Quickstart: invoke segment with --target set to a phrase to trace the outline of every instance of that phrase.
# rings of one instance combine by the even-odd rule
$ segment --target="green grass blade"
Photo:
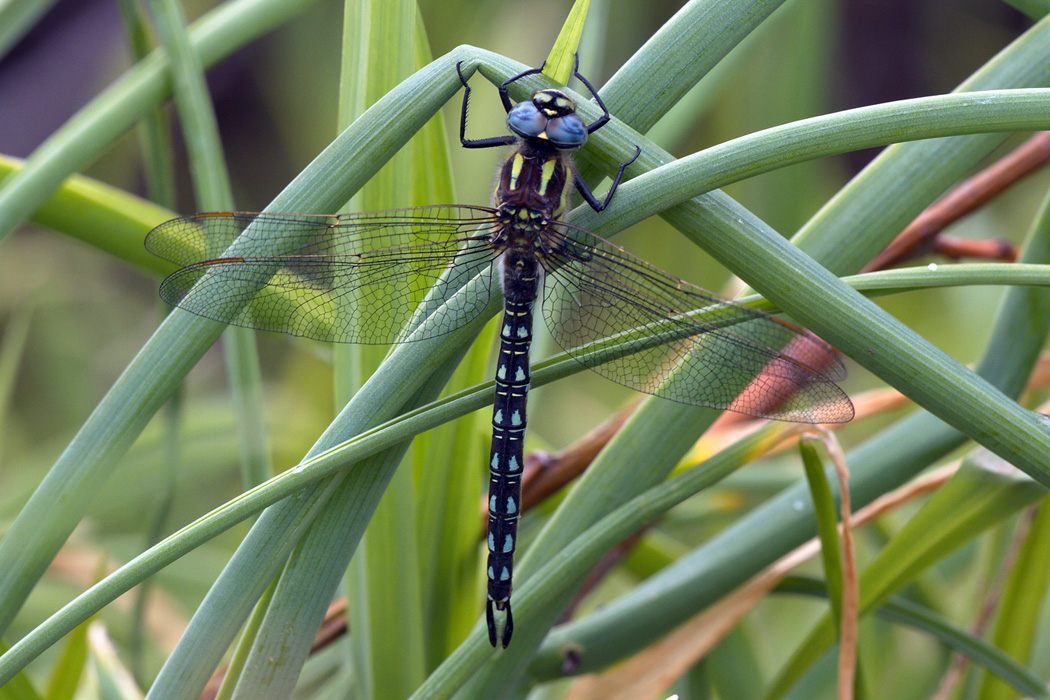
[[[942,142],[955,135],[1047,129],[1050,88],[1028,88],[933,96],[876,105],[800,120],[749,134],[676,160],[652,143],[629,131],[615,119],[590,139],[604,150],[622,157],[633,142],[639,143],[643,151],[636,164],[649,170],[622,185],[608,208],[599,214],[581,206],[572,213],[573,223],[596,233],[626,227],[691,199],[711,207],[740,207],[721,202],[723,195],[703,195],[708,191],[759,174],[817,158],[904,141],[924,140],[911,146]],[[732,255],[720,254],[720,262],[734,264]],[[741,215],[753,220],[754,216],[741,211]]]
[[[1050,264],[1019,263],[984,263],[934,264],[919,267],[899,268],[855,275],[841,278],[842,283],[870,298],[938,288],[992,285],[1033,288],[1031,292],[1040,293],[1037,288],[1050,286]],[[777,313],[782,311],[768,300],[756,294],[751,294],[735,300],[768,312]]]
[[[884,619],[902,624],[927,633],[948,647],[964,655],[996,676],[1003,679],[1024,697],[1043,698],[1050,697],[1043,681],[1029,669],[1020,664],[999,648],[965,629],[958,626],[936,611],[903,597],[896,596],[886,601],[874,610],[875,614]],[[822,597],[826,595],[826,588],[823,582],[792,576],[784,579],[776,588],[775,592],[787,592]]]
[[[181,8],[174,0],[150,0],[150,6],[162,45],[170,57],[176,103],[186,141],[192,182],[198,207],[206,211],[225,211],[235,209],[232,192],[213,107],[209,96],[202,65],[190,42]],[[264,423],[262,381],[254,335],[249,329],[231,328],[226,334],[226,341],[223,346],[236,416],[242,478],[244,487],[256,486],[270,476],[272,468],[269,456],[269,443]]]
[[[87,640],[88,628],[95,616],[78,625],[74,631],[66,637],[53,671],[49,680],[45,700],[72,700],[81,681],[88,655],[88,647]]]
[[[138,128],[147,191],[151,200],[170,209],[176,208],[176,190],[173,149],[168,120],[163,110],[158,108],[145,115]],[[119,0],[119,7],[132,54],[135,61],[141,61],[149,54],[155,44],[153,33],[144,7],[135,0]]]
[[[241,632],[241,636],[231,655],[222,683],[216,696],[215,700],[231,700],[236,689],[251,651],[253,641],[264,620],[268,607],[276,587],[275,579],[261,597]]]
[[[582,35],[589,5],[589,0],[576,0],[573,5],[555,41],[543,67],[543,74],[561,85],[567,85],[573,74],[578,49]]]
[[[993,525],[1043,496],[1046,490],[1036,482],[1004,465],[986,467],[968,461],[920,510],[869,563],[860,577],[860,615],[870,611],[913,580],[930,566]],[[765,697],[769,700],[781,697],[801,675],[834,641],[834,631],[830,616],[825,615],[773,681]]]
[[[783,0],[745,0],[733,2],[705,1],[689,2],[657,32],[625,63],[601,90],[603,99],[617,119],[644,134],[745,37],[755,29],[783,4]]]
[[[1023,12],[1033,19],[1038,19],[1050,12],[1050,3],[1045,0],[1007,0],[1008,4]]]
[[[1050,265],[1018,263],[936,264],[917,267],[888,270],[842,278],[845,283],[869,297],[948,286],[992,284],[1025,287],[1044,287],[1050,282]]]
[[[735,2],[720,2],[716,0],[695,0],[688,3],[640,48],[600,90],[602,97],[617,121],[644,134],[688,93],[714,66],[783,4],[783,0],[739,0]],[[607,173],[633,154],[635,142],[641,145],[643,160],[649,151],[647,142],[617,137],[618,161],[606,151],[583,150],[578,159],[580,174],[593,185],[597,168]],[[607,126],[595,134],[610,135]],[[638,171],[628,169],[627,177]],[[669,156],[661,164],[671,161]]]
[[[876,611],[883,618],[904,623],[925,631],[963,654],[1014,689],[1014,698],[1018,692],[1024,697],[1045,699],[1050,697],[1044,681],[1029,669],[1015,661],[998,647],[952,624],[942,616],[907,599],[892,599]]]
[[[355,631],[350,644],[356,668],[362,678],[362,698],[405,697],[425,678],[422,597],[417,532],[418,501],[426,496],[417,492],[413,471],[406,466],[396,470],[357,549],[340,547],[330,580],[306,581],[320,608],[332,594],[339,580],[338,563],[346,564],[352,551],[354,555],[345,583],[349,599],[348,622]],[[417,68],[416,27],[419,20],[415,3],[357,0],[345,3],[342,109],[359,113]],[[412,184],[421,179],[418,173],[433,165],[426,154],[416,153],[411,145],[389,161],[352,201],[355,210],[372,211],[436,202],[420,200]],[[387,348],[349,347],[337,349],[334,355],[337,406],[342,406],[360,387],[362,378],[370,376],[381,362]],[[316,532],[317,545],[299,548],[304,562],[317,555],[323,539],[339,540],[342,536],[335,517],[329,532]],[[402,455],[398,451],[383,459],[394,470]],[[388,297],[404,280],[390,280]],[[309,639],[296,639],[299,644],[308,647]],[[430,62],[429,50],[420,65]],[[399,658],[399,664],[389,664],[391,658]],[[335,545],[322,546],[330,551]],[[448,172],[447,162],[440,164]]]
[[[29,679],[28,675],[23,671],[15,675],[8,681],[4,684],[0,684],[0,700],[41,700],[42,697],[36,690]],[[8,646],[2,641],[0,641],[0,654],[6,654],[8,650]]]
[[[1045,498],[1039,506],[1018,556],[1007,579],[998,609],[992,640],[996,648],[1009,657],[1023,664],[1029,659],[1037,636],[1040,609],[1044,600],[1050,573],[1050,511]],[[1016,696],[1016,683],[990,673],[984,678],[977,696],[981,700],[1008,700]],[[1044,685],[1041,689],[1043,697],[1050,695]]]
[[[71,236],[148,272],[163,276],[174,270],[173,265],[147,253],[142,245],[142,240],[150,229],[175,215],[170,210],[93,179],[80,175],[74,175],[68,179],[43,202],[32,218],[34,222]],[[0,155],[0,178],[20,172],[25,165],[21,160]]]
[[[9,0],[0,7],[0,59],[2,59],[33,25],[43,15],[55,4],[56,0]]]
[[[823,464],[813,444],[805,438],[799,441],[799,449],[816,516],[817,530],[821,545],[821,551],[831,615],[836,631],[840,629],[842,616],[843,573],[836,504],[825,473]]]
[[[179,116],[185,135],[192,181],[197,203],[204,210],[227,210],[233,206],[233,198],[218,132],[218,127],[204,78],[202,62],[190,39],[185,26],[185,18],[179,5],[171,0],[150,0],[148,2],[160,42],[166,52],[174,83],[173,90]]]
[[[6,322],[3,334],[0,338],[0,442],[2,442],[4,432],[10,429],[7,418],[14,389],[24,355],[32,317],[32,311],[27,309],[12,313]],[[4,453],[0,450],[0,465],[4,460]]]

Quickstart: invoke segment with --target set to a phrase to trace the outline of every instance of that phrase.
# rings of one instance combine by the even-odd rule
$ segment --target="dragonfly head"
[[[576,105],[569,97],[560,91],[551,89],[537,91],[531,101],[520,102],[508,113],[507,122],[509,129],[522,139],[545,142],[557,150],[564,151],[576,150],[584,145],[587,139],[587,129],[583,121],[576,113]]]

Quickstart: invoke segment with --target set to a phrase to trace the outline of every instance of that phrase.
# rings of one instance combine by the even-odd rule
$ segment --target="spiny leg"
[[[578,71],[579,61],[578,52],[575,56],[573,72],[574,76],[578,79],[589,89],[597,104],[603,110],[603,115],[593,123],[587,126],[587,133],[591,134],[598,129],[605,125],[610,120],[611,116],[609,111],[596,90],[588,80]]]
[[[634,162],[640,155],[640,147],[636,145],[636,152],[632,158],[625,162],[621,163],[610,187],[605,196],[604,201],[599,202],[593,193],[578,174],[574,172],[574,183],[577,189],[583,198],[595,211],[600,212],[604,210],[608,205],[622,178],[625,168]]]
[[[545,66],[545,62],[538,68],[528,69],[504,81],[499,87],[499,92],[501,100],[506,112],[509,113],[513,107],[509,98],[508,89],[509,85],[524,77],[542,72]]]
[[[617,173],[603,201],[599,202],[593,193],[578,175],[574,175],[574,182],[578,191],[587,203],[597,212],[603,211],[608,205],[622,178],[625,168],[634,162],[640,155],[640,147],[636,145],[636,152],[633,157],[619,165]],[[587,127],[587,133],[590,134],[607,124],[611,117],[610,112],[593,86],[578,70],[579,62],[578,52],[575,57],[573,73],[588,89],[603,112],[601,117]]]
[[[510,135],[480,139],[467,139],[465,133],[468,109],[468,103],[471,90],[466,79],[462,74],[461,67],[462,61],[456,63],[457,73],[464,87],[464,94],[461,111],[460,136],[461,145],[466,148],[486,148],[511,145],[517,141],[516,137]],[[508,113],[512,107],[507,107]]]

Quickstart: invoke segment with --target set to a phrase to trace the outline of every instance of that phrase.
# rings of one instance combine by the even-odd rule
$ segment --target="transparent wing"
[[[544,313],[550,333],[566,352],[591,367],[598,357],[603,363],[592,367],[597,373],[628,387],[675,401],[790,421],[818,423],[845,422],[853,417],[853,405],[835,381],[846,373],[834,350],[814,336],[750,307],[735,303],[672,276],[593,234],[566,224],[555,224],[546,235]]]
[[[412,340],[448,333],[477,316],[490,300],[490,284],[475,285],[457,293],[450,304],[454,313],[433,314],[440,306],[498,254],[489,241],[495,224],[492,210],[480,207],[438,206],[334,216],[239,213],[200,214],[172,220],[152,230],[145,241],[148,251],[183,266],[162,283],[160,294],[167,303],[220,322],[334,342],[385,344],[396,341],[411,318],[420,324]],[[237,249],[252,250],[251,257],[237,255]]]

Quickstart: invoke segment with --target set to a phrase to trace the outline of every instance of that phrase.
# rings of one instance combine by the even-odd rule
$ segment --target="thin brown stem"
[[[947,226],[983,206],[1005,190],[1050,161],[1050,132],[1039,132],[1013,151],[989,167],[957,186],[923,212],[877,256],[864,268],[864,272],[885,269],[906,260],[931,252],[936,252],[939,246],[946,245],[947,250],[956,250],[955,254],[946,252],[950,257],[988,257],[999,260],[1015,258],[1016,253],[1007,241],[984,241],[977,245],[963,246],[934,243]],[[1007,251],[1012,251],[1007,258]]]

